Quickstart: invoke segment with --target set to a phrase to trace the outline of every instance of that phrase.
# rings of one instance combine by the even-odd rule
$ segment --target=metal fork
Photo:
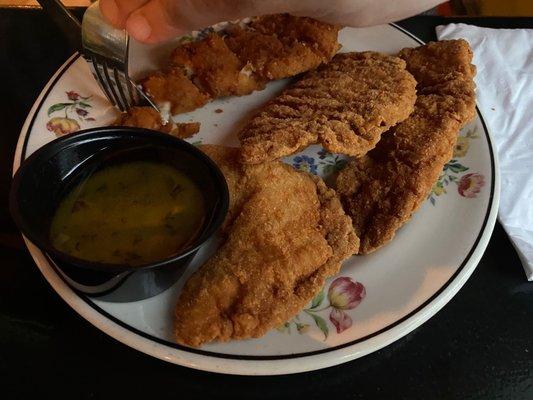
[[[140,102],[139,90],[129,77],[128,72],[128,61],[129,37],[124,30],[115,29],[104,21],[99,9],[97,1],[87,8],[82,20],[82,42],[84,58],[88,61],[94,76],[110,101],[123,112]]]
[[[128,70],[129,37],[125,30],[115,29],[104,20],[100,12],[98,2],[93,3],[85,12],[81,26],[78,21],[63,5],[59,0],[38,0],[45,11],[49,14],[65,33],[70,41],[88,62],[94,77],[111,103],[124,112],[135,105],[148,105],[160,111],[144,92],[141,87],[135,84],[129,77]]]

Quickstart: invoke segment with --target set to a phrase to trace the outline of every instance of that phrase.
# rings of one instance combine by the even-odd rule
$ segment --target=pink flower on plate
[[[483,175],[476,173],[470,173],[463,176],[460,180],[458,184],[458,191],[461,196],[468,198],[475,198],[485,184],[484,177]]]
[[[76,101],[79,100],[80,96],[77,92],[73,91],[69,91],[67,92],[66,92],[68,99],[72,101]]]
[[[333,281],[328,290],[328,298],[332,309],[329,318],[336,328],[338,334],[352,326],[353,322],[350,316],[342,310],[352,310],[359,305],[366,295],[365,287],[359,282],[357,282],[348,277],[339,277]]]
[[[349,310],[357,307],[366,295],[365,287],[359,282],[354,281],[348,277],[339,277],[333,281],[328,290],[328,298],[331,306],[336,309],[341,310]]]
[[[330,313],[329,318],[336,328],[337,333],[340,333],[352,326],[353,322],[350,316],[343,311],[335,308],[334,307]]]
[[[57,117],[53,117],[55,118],[50,119],[46,125],[47,129],[52,132],[53,132],[58,136],[62,136],[79,130],[80,126],[76,120],[69,118]]]

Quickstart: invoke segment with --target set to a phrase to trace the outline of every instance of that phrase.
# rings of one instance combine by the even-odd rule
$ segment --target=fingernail
[[[126,28],[129,34],[133,36],[136,39],[142,41],[147,39],[150,37],[152,30],[150,25],[147,19],[141,14],[134,14],[129,17],[126,24]]]

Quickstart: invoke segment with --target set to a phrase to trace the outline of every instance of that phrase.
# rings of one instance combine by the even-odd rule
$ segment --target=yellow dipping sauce
[[[50,232],[51,243],[56,249],[78,258],[90,261],[116,264],[139,265],[167,258],[177,253],[197,236],[203,224],[205,214],[203,197],[200,191],[188,177],[178,170],[166,164],[139,161],[106,167],[94,173],[74,188],[60,203],[52,220]]]

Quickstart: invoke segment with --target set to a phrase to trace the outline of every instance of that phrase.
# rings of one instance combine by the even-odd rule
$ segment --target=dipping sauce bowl
[[[173,285],[179,279],[198,250],[213,236],[224,220],[228,209],[229,199],[228,189],[224,176],[214,162],[197,148],[187,142],[169,135],[145,129],[120,127],[107,127],[87,130],[59,138],[43,146],[26,159],[15,174],[10,194],[10,211],[15,222],[25,237],[45,253],[53,267],[72,288],[91,296],[102,296],[108,301],[136,301],[156,295]],[[202,225],[195,236],[182,248],[170,257],[139,265],[115,264],[82,260],[59,250],[51,244],[50,230],[53,217],[62,199],[76,186],[94,172],[112,165],[137,161],[162,163],[178,170],[188,177],[202,193],[205,215]]]

